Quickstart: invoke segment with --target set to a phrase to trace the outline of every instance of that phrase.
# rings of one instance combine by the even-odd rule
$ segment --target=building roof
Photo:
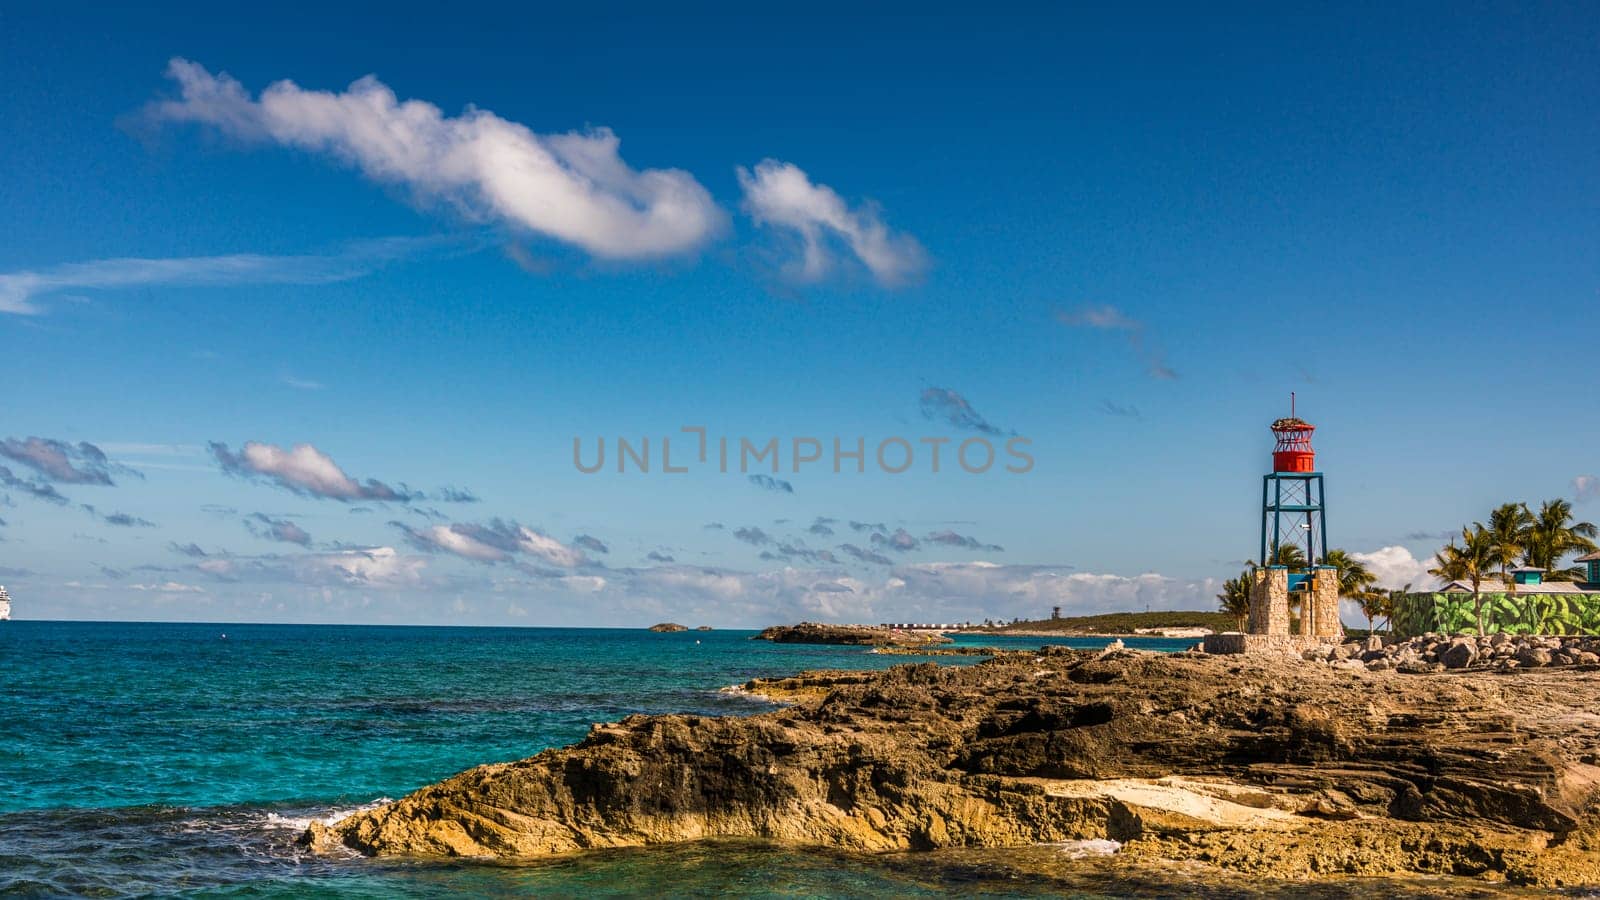
[[[1594,587],[1572,582],[1546,582],[1539,584],[1515,584],[1515,594],[1557,594],[1592,593],[1598,590]],[[1483,578],[1479,587],[1480,593],[1507,593],[1510,589],[1498,578]],[[1471,581],[1458,581],[1450,582],[1437,589],[1436,593],[1472,593]]]
[[[1575,560],[1579,562],[1600,561],[1600,550],[1598,550],[1579,557]]]

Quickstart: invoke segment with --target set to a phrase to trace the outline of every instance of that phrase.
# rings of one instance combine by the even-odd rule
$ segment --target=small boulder
[[[1439,656],[1439,660],[1447,669],[1464,669],[1470,667],[1477,659],[1477,648],[1474,643],[1464,641],[1453,644],[1442,652]]]
[[[1520,667],[1543,667],[1549,665],[1552,656],[1548,650],[1538,647],[1526,647],[1519,652],[1515,659]]]
[[[1364,649],[1369,652],[1376,651],[1381,651],[1383,647],[1382,639],[1377,635],[1370,635],[1366,640],[1364,644]]]

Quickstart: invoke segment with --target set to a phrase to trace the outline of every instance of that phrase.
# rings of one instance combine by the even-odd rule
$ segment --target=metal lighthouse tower
[[[1294,410],[1294,394],[1291,392],[1291,416],[1274,421],[1270,427],[1277,441],[1273,453],[1273,470],[1264,476],[1259,564],[1264,567],[1282,563],[1281,550],[1288,545],[1304,550],[1306,566],[1314,565],[1326,557],[1328,547],[1324,524],[1324,492],[1323,475],[1317,471],[1311,438],[1316,426],[1297,417]]]

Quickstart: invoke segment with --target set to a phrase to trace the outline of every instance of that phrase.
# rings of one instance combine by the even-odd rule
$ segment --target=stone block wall
[[[1256,570],[1256,580],[1251,590],[1247,632],[1251,634],[1290,634],[1290,620],[1288,600],[1288,571],[1285,567],[1273,566]]]

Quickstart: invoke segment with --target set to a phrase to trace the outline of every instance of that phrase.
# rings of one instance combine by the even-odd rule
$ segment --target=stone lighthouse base
[[[1341,643],[1339,638],[1283,634],[1252,634],[1232,632],[1204,636],[1202,647],[1204,652],[1210,654],[1272,653],[1282,654],[1291,653],[1297,654],[1307,649]]]
[[[1290,634],[1289,570],[1282,566],[1268,566],[1255,571],[1255,583],[1251,587],[1247,633],[1224,633],[1205,637],[1202,646],[1205,652],[1215,654],[1299,652],[1313,647],[1344,641],[1344,628],[1339,618],[1337,571],[1331,567],[1317,566],[1311,569],[1300,594],[1300,634]]]

